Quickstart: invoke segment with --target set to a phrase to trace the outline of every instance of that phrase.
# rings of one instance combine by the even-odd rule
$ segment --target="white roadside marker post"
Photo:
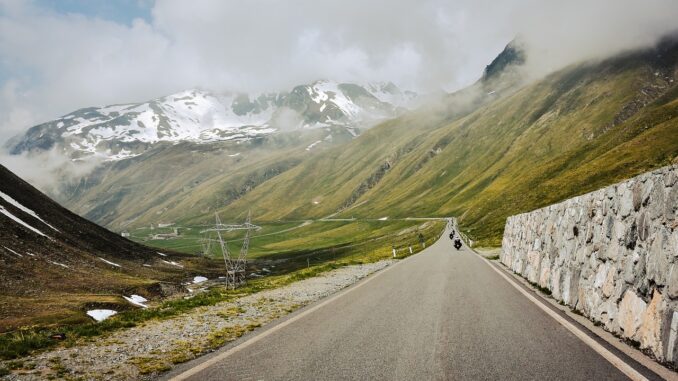
[[[409,246],[409,253],[412,254],[413,254],[413,251],[412,246]]]
[[[393,258],[396,258],[396,249],[394,245],[392,247]]]

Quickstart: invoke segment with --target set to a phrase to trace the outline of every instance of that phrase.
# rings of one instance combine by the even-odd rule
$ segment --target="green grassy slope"
[[[467,115],[450,113],[449,108],[421,110],[375,127],[347,145],[301,163],[291,170],[266,182],[235,202],[220,210],[226,216],[242,216],[249,207],[260,220],[295,219],[325,216],[339,212],[337,216],[375,217],[442,216],[457,214],[463,227],[479,244],[498,245],[506,216],[540,207],[670,163],[678,154],[678,103],[677,76],[678,44],[670,42],[651,49],[626,54],[601,62],[591,62],[566,68],[482,107]]]
[[[227,205],[269,179],[294,167],[303,160],[318,154],[333,145],[340,145],[352,138],[345,129],[337,127],[276,134],[245,142],[225,142],[206,145],[188,143],[160,145],[138,157],[104,165],[59,196],[58,201],[77,213],[93,221],[115,230],[122,230],[129,226],[135,227],[178,221],[184,216],[211,212],[219,206]],[[324,142],[308,152],[305,148],[320,139]],[[331,135],[331,141],[323,139]]]

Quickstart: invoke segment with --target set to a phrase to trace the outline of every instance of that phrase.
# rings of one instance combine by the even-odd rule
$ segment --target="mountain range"
[[[165,142],[176,143],[180,142],[207,143],[228,141],[241,142],[283,131],[339,126],[355,136],[359,131],[378,122],[399,115],[415,102],[417,95],[409,91],[402,91],[392,83],[376,83],[361,85],[321,80],[308,85],[295,86],[291,91],[256,94],[236,93],[217,94],[200,90],[189,90],[152,100],[147,102],[83,108],[62,117],[34,127],[11,144],[11,154],[58,148],[73,159],[82,160],[97,158],[107,161],[115,161],[137,156],[156,144]]]
[[[276,97],[240,103],[229,97],[233,115],[244,115],[237,132],[211,133],[215,118],[206,123],[193,121],[169,134],[160,134],[162,118],[158,116],[158,127],[127,130],[133,136],[153,135],[151,140],[116,138],[86,149],[72,145],[68,131],[73,131],[80,141],[93,139],[91,120],[75,130],[62,119],[34,127],[11,147],[14,153],[70,146],[76,160],[95,150],[104,153],[109,160],[57,195],[59,201],[86,218],[116,230],[162,222],[203,223],[211,220],[216,210],[226,219],[242,219],[250,209],[258,222],[328,217],[388,217],[458,216],[462,228],[480,245],[498,245],[506,216],[532,209],[603,186],[674,161],[678,155],[678,41],[668,36],[653,46],[604,59],[573,64],[541,78],[532,78],[525,63],[530,60],[519,43],[511,42],[486,68],[476,84],[409,110],[398,107],[414,97],[397,90],[383,92],[399,94],[396,101],[377,96],[378,91],[343,85],[298,87],[281,100],[276,111],[264,111]],[[284,128],[272,122],[282,108],[295,110],[293,128]],[[348,112],[354,108],[339,101],[339,90],[362,112]],[[167,117],[169,125],[189,115],[188,110],[180,117]],[[365,122],[387,118],[367,130]],[[374,97],[356,96],[364,90]],[[123,131],[109,126],[100,131]],[[372,109],[363,99],[380,106]],[[130,153],[118,158],[124,148]]]

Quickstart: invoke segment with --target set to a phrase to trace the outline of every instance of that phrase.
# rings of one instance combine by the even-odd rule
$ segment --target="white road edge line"
[[[487,260],[474,253],[471,253],[480,260],[484,262],[491,268],[501,276],[510,284],[541,309],[576,336],[581,340],[631,379],[635,381],[647,381],[649,380],[632,367],[617,356],[608,350],[588,335],[541,302],[528,292],[521,287],[507,275],[495,267]]]
[[[423,252],[423,251],[408,257],[375,273],[369,275],[357,284],[341,291],[320,303],[276,325],[271,328],[260,333],[246,341],[208,360],[169,379],[169,381],[183,381],[212,366],[239,351],[246,348],[285,327],[323,307],[328,304],[341,297],[356,290],[390,270]],[[436,241],[431,247],[439,241]]]

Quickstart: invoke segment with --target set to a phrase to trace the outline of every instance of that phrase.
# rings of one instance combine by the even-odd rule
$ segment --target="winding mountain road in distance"
[[[301,310],[258,334],[250,335],[212,355],[180,366],[166,377],[172,380],[483,380],[623,380],[629,377],[524,295],[475,253],[464,247],[459,251],[454,249],[448,231],[430,248],[374,275],[335,296]],[[657,377],[645,372],[644,376],[650,379]]]

